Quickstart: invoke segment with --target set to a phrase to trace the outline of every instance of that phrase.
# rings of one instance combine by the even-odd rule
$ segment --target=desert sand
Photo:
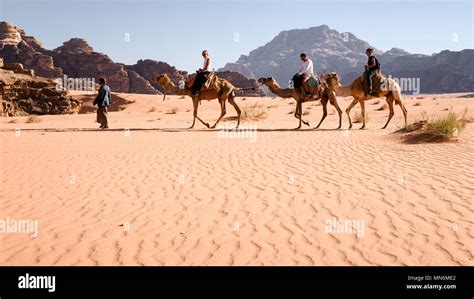
[[[310,130],[319,122],[322,112],[317,103],[305,103],[303,108],[312,127],[294,131],[298,121],[289,113],[295,109],[294,101],[275,97],[236,99],[241,108],[258,102],[269,116],[262,120],[243,120],[242,125],[257,126],[256,139],[221,138],[217,129],[211,130],[196,122],[195,129],[187,130],[192,120],[191,99],[171,96],[163,103],[160,95],[118,94],[122,110],[109,113],[110,130],[98,131],[94,114],[39,116],[40,122],[26,123],[27,117],[0,117],[0,218],[38,220],[38,236],[22,233],[0,233],[0,265],[474,265],[474,171],[474,125],[469,123],[457,142],[426,144],[405,144],[395,131],[404,124],[400,108],[396,105],[395,116],[386,130],[381,130],[388,114],[387,110],[378,111],[385,100],[370,100],[366,105],[369,117],[366,130],[358,130],[358,123],[348,132],[347,115],[343,114],[343,130],[336,130],[338,118],[333,107],[329,108],[330,114],[319,130]],[[468,119],[474,119],[474,94],[424,95],[404,97],[410,122],[415,121],[424,111],[430,116],[447,114],[449,109],[459,112],[468,107]],[[219,114],[219,105],[215,100],[199,105],[199,116],[213,124]],[[338,221],[358,224],[356,233],[347,228],[339,231],[329,224]],[[228,104],[226,118],[221,124],[230,126],[235,124],[235,110]],[[350,98],[337,98],[343,111],[350,104]]]

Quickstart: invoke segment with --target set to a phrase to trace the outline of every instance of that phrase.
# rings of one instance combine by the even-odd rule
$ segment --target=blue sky
[[[324,24],[341,32],[351,32],[359,38],[384,51],[396,46],[413,53],[431,54],[446,49],[452,50],[473,49],[474,20],[473,0],[455,1],[413,1],[333,0],[329,1],[283,0],[234,0],[230,1],[204,0],[153,1],[147,0],[75,0],[0,0],[0,20],[12,22],[43,42],[44,48],[53,49],[72,37],[84,37],[96,51],[108,54],[114,61],[131,64],[143,58],[165,61],[183,70],[192,71],[200,67],[202,60],[200,53],[202,49],[208,49],[214,61],[214,67],[221,67],[227,62],[234,62],[239,56],[267,43],[281,31],[298,28],[306,28]],[[238,41],[234,40],[238,33]]]

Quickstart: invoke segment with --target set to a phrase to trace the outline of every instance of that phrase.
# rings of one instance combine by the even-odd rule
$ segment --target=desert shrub
[[[242,108],[242,116],[241,114],[242,119],[261,120],[265,119],[268,117],[268,113],[267,108],[264,107],[264,106],[257,102],[251,105]]]
[[[40,116],[34,115],[30,115],[26,120],[25,122],[28,123],[38,123],[42,121],[42,119],[38,117]]]
[[[354,121],[352,122],[357,123],[362,123],[362,113],[359,111],[357,111],[354,117]],[[365,118],[366,122],[369,122],[369,118],[367,112],[365,114]]]
[[[409,143],[438,142],[449,141],[453,139],[457,139],[460,133],[465,129],[466,125],[469,121],[466,119],[467,107],[462,113],[458,114],[452,111],[451,111],[445,116],[430,118],[424,113],[421,114],[422,119],[415,122],[398,131],[400,132],[409,134],[405,137],[405,141]]]
[[[460,132],[464,130],[467,122],[466,120],[467,108],[462,113],[458,114],[452,111],[451,111],[445,116],[436,118],[432,120],[427,123],[426,131],[434,135],[438,135],[443,136],[449,139],[456,138]]]

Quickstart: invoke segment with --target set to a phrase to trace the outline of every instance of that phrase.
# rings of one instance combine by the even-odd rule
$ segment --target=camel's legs
[[[353,100],[346,110],[346,113],[348,117],[349,121],[349,129],[353,128],[352,127],[352,123],[351,119],[350,114],[351,109],[359,102],[358,98],[353,97],[355,98]]]
[[[225,106],[226,100],[224,99],[219,99],[219,102],[221,106],[221,114],[220,116],[217,120],[213,126],[211,126],[211,128],[215,128],[218,123],[226,113],[226,109]]]
[[[299,119],[299,126],[295,129],[297,129],[301,128],[301,123],[306,124],[304,125],[310,126],[309,122],[303,120],[302,117],[302,105],[303,101],[300,97],[300,99],[296,99],[297,102],[296,105],[294,116]]]
[[[298,114],[299,116],[298,111],[298,104],[297,106],[298,101],[299,100],[295,99],[296,101],[296,105],[294,113],[294,117],[298,119],[299,119]]]
[[[302,117],[303,114],[302,109],[302,103],[304,102],[301,102],[299,106],[299,117],[301,120],[301,122],[307,126],[311,126],[310,125],[308,121],[304,121],[304,119]]]
[[[193,110],[194,108],[193,116],[193,120],[192,125],[187,129],[192,129],[194,127],[197,113],[197,108],[194,102],[195,102],[193,98],[192,97],[193,105]]]
[[[193,128],[195,124],[195,119],[197,118],[193,117],[193,120],[192,125],[187,129],[192,129]]]
[[[361,108],[361,112],[362,116],[363,124],[360,129],[364,129],[366,124],[366,119],[365,104],[365,100],[363,98],[359,101]]]
[[[401,100],[401,96],[399,93],[398,96],[395,97],[395,101],[399,104],[403,114],[404,115],[405,127],[407,126],[407,110]]]
[[[315,128],[316,129],[320,128],[319,127],[322,123],[326,117],[327,115],[327,107],[328,99],[324,97],[325,98],[321,99],[321,103],[323,108],[323,114],[321,119],[319,123]]]
[[[405,128],[408,124],[407,123],[407,110],[402,102],[400,102],[400,106],[402,110],[403,116],[404,114],[404,118]]]
[[[193,114],[195,119],[197,119],[208,128],[210,127],[208,123],[206,123],[201,119],[197,116],[197,112],[199,103],[199,99],[193,97],[193,106],[194,110]],[[194,125],[194,120],[193,122],[193,127]]]
[[[299,115],[298,116],[299,121],[299,125],[296,129],[302,128],[301,127],[301,123],[306,124],[304,125],[310,126],[309,122],[303,120],[302,117],[302,105],[303,101],[301,99],[297,101],[297,106],[295,110],[295,114]]]
[[[381,128],[384,129],[388,126],[388,125],[394,114],[394,110],[393,103],[394,99],[392,95],[391,94],[386,96],[386,101],[389,107],[389,115],[386,124]]]
[[[299,113],[298,100],[296,100],[296,102],[295,113],[293,113],[294,117],[296,117],[299,121],[300,119],[300,127],[301,125],[301,121],[299,115],[300,115]]]
[[[299,129],[301,128],[302,118],[302,114],[301,109],[302,111],[302,105],[300,100],[298,100],[296,104],[295,112],[295,116],[297,115],[298,120],[299,118],[299,124],[297,128],[295,129]]]
[[[335,107],[339,115],[339,125],[337,129],[340,129],[342,125],[342,111],[338,104],[337,99],[334,93],[335,92],[330,92],[329,95],[329,100],[331,104]]]
[[[238,120],[236,128],[238,128],[240,124],[241,115],[241,111],[237,104],[236,103],[234,98],[231,94],[228,99],[229,103],[234,107],[236,111],[238,116]]]

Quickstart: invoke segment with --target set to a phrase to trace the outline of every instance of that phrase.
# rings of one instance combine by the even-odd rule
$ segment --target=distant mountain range
[[[346,84],[350,82],[362,72],[367,61],[365,53],[366,48],[371,47],[369,43],[359,39],[352,33],[341,33],[326,26],[326,25],[304,29],[296,29],[281,32],[268,43],[252,51],[247,55],[243,55],[234,63],[228,63],[219,71],[236,71],[250,78],[274,76],[282,86],[287,86],[289,81],[299,68],[299,54],[304,51],[312,58],[316,72],[322,73],[335,71],[340,74],[342,82]],[[463,92],[474,90],[474,49],[468,49],[456,52],[446,50],[433,55],[411,54],[399,48],[393,48],[386,52],[379,50],[372,46],[381,64],[383,73],[398,78],[420,78],[420,92],[425,93]]]
[[[71,78],[95,78],[97,83],[99,77],[106,77],[113,92],[152,94],[158,94],[164,91],[154,80],[157,75],[166,73],[176,82],[187,77],[187,72],[178,70],[165,62],[155,61],[150,59],[140,60],[135,65],[126,65],[115,62],[105,54],[96,52],[89,45],[86,40],[78,38],[72,38],[56,49],[50,50],[43,48],[41,41],[31,36],[27,36],[23,30],[8,22],[0,22],[0,54],[5,63],[22,63],[25,68],[34,70],[36,75],[48,78],[61,78],[65,75]],[[219,76],[228,80],[237,87],[248,87],[255,86],[256,82],[236,72],[223,71],[218,73]],[[260,95],[264,92],[258,88],[254,91],[250,90],[245,91],[245,95]]]

